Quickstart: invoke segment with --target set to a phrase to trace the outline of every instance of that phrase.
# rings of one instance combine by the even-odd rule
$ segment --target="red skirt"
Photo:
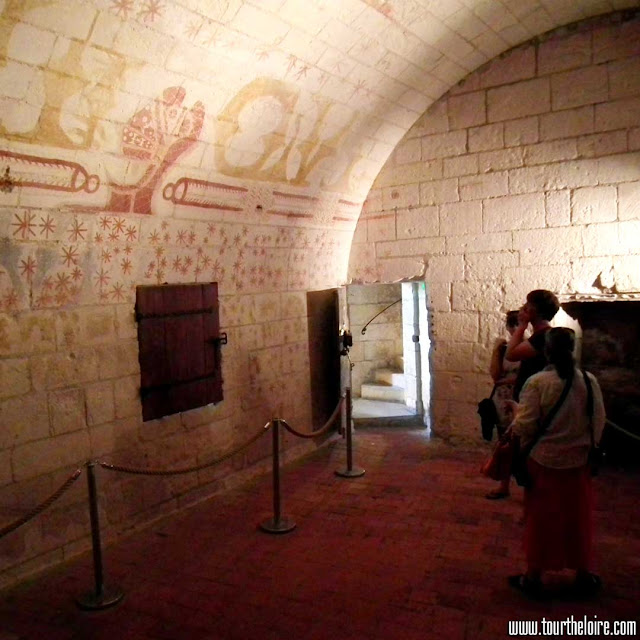
[[[592,561],[593,505],[593,494],[590,470],[587,466],[570,469],[554,469],[540,465],[530,458],[528,464],[533,486],[526,490],[524,499],[525,515],[524,548],[529,569],[535,570],[590,569]]]

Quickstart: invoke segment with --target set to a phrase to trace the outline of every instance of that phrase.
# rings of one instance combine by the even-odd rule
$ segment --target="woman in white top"
[[[492,354],[490,366],[490,374],[494,382],[495,387],[492,396],[499,422],[497,426],[498,436],[503,436],[510,424],[513,417],[512,409],[508,403],[514,397],[513,392],[520,363],[508,361],[505,356],[508,342],[502,337],[496,341]],[[493,500],[505,498],[510,495],[510,475],[506,475],[495,489],[488,492],[485,497]],[[508,311],[505,320],[505,325],[508,335],[512,336],[519,324],[519,310]]]
[[[533,486],[525,489],[525,519],[524,546],[527,562],[526,573],[510,577],[509,581],[512,586],[530,595],[541,595],[543,571],[550,570],[574,569],[576,573],[576,587],[583,593],[591,593],[600,587],[600,579],[591,572],[593,495],[588,457],[592,444],[600,442],[605,422],[605,414],[601,390],[595,377],[587,373],[592,391],[592,418],[589,418],[589,392],[582,371],[576,368],[573,357],[575,334],[571,329],[559,327],[547,331],[545,351],[550,365],[527,380],[521,392],[519,404],[513,403],[515,416],[512,428],[514,434],[520,437],[522,449],[535,440],[540,423],[556,404],[562,394],[565,385],[569,385],[567,395],[550,423],[534,445],[527,463]]]

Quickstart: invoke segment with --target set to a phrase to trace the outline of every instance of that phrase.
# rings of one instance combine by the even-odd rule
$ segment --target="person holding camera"
[[[507,342],[503,337],[496,341],[492,354],[490,366],[490,374],[494,382],[494,389],[491,395],[491,399],[494,405],[498,419],[496,426],[499,439],[503,437],[510,424],[513,417],[512,411],[508,401],[513,399],[513,390],[517,377],[518,363],[508,361],[505,357]],[[488,492],[485,497],[492,500],[502,499],[510,496],[510,474],[499,480],[498,487]],[[519,323],[518,319],[519,310],[508,311],[505,320],[505,327],[509,336],[513,335]]]
[[[514,400],[518,400],[521,389],[528,378],[532,375],[540,371],[546,366],[547,362],[544,350],[546,332],[551,328],[550,322],[556,314],[560,307],[557,296],[551,291],[540,289],[531,291],[527,294],[526,301],[519,311],[518,318],[518,325],[509,340],[505,354],[506,360],[520,363],[517,377],[513,391]],[[524,335],[530,323],[532,330],[531,336],[525,340]]]

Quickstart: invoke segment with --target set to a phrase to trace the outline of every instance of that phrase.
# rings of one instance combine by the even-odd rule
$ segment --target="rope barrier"
[[[629,431],[620,426],[608,419],[606,419],[606,424],[623,433],[629,437],[638,441],[640,441],[640,436]]]
[[[279,419],[280,423],[285,427],[285,429],[294,435],[303,438],[313,438],[326,434],[333,425],[340,413],[345,397],[346,396],[342,395],[335,409],[325,424],[318,430],[311,433],[305,433],[298,431],[292,427],[283,419]]]
[[[75,482],[82,473],[82,469],[80,467],[49,497],[26,514],[14,522],[0,529],[0,538],[12,532],[38,515],[50,506],[54,502],[61,497],[64,492]]]
[[[247,441],[236,449],[212,461],[198,465],[171,470],[151,469],[147,469],[131,467],[103,462],[99,462],[100,466],[109,471],[114,471],[136,475],[163,476],[168,476],[184,474],[202,470],[220,463],[235,455],[248,447],[260,438],[272,425],[271,420],[264,425],[261,431]]]

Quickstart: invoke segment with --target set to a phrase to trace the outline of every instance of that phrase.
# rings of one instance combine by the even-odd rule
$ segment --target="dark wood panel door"
[[[321,428],[326,422],[338,403],[340,394],[340,359],[338,341],[339,326],[338,305],[338,289],[329,289],[327,290],[307,292],[307,303],[310,370],[312,414],[312,425],[314,430]]]

